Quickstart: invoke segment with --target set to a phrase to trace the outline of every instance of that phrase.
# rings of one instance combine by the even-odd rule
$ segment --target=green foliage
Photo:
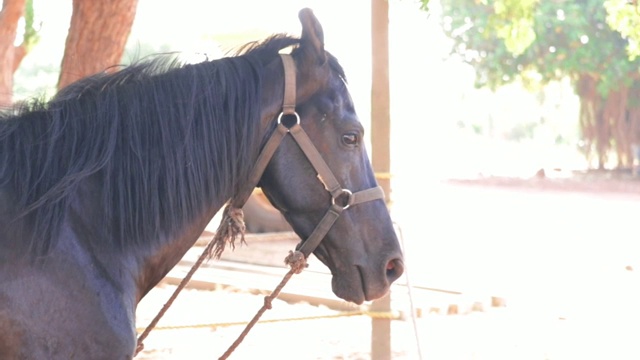
[[[36,45],[40,38],[37,30],[34,25],[34,15],[33,0],[26,0],[24,20],[25,20],[25,26],[24,30],[23,43],[26,48],[27,53]]]
[[[622,37],[628,40],[627,49],[629,60],[634,61],[640,54],[640,10],[637,3],[638,2],[630,3],[626,0],[608,0],[603,3],[607,13],[606,21],[609,26],[620,33]]]
[[[539,0],[502,0],[493,2],[493,6],[494,14],[489,17],[490,28],[495,29],[497,37],[504,40],[506,48],[515,56],[522,54],[536,39],[536,35],[533,30],[534,20],[534,9]]]
[[[640,61],[630,61],[626,54],[627,41],[620,32],[612,30],[607,23],[607,13],[601,0],[570,0],[564,1],[536,0],[442,0],[444,30],[454,42],[453,51],[474,67],[477,75],[476,85],[494,88],[518,79],[531,83],[544,83],[567,76],[575,79],[581,74],[589,74],[598,79],[598,89],[603,97],[622,83],[628,85],[633,78],[637,77]]]

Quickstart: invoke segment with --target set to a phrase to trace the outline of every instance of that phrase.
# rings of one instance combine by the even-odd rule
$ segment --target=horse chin
[[[372,301],[382,297],[387,294],[389,287],[387,283],[376,286],[367,282],[367,277],[362,273],[362,269],[356,266],[357,270],[349,273],[338,274],[334,274],[332,278],[332,289],[335,295],[344,300],[360,305],[365,301]]]
[[[367,300],[364,291],[361,284],[357,283],[350,286],[343,281],[340,281],[338,277],[334,275],[332,279],[332,289],[335,295],[344,300],[350,302],[360,305]]]

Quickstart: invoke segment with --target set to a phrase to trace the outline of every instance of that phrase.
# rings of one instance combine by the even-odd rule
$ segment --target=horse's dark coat
[[[373,187],[376,182],[362,142],[362,130],[344,82],[344,74],[336,59],[324,51],[322,29],[312,13],[306,9],[299,13],[303,28],[301,39],[280,35],[247,47],[240,56],[185,66],[164,58],[131,66],[113,74],[96,75],[69,86],[48,102],[34,101],[0,117],[0,359],[129,359],[135,347],[135,308],[142,297],[151,290],[191,247],[218,209],[244,185],[262,144],[275,126],[275,118],[282,108],[283,72],[278,51],[291,46],[296,68],[298,109],[303,127],[343,186],[355,192]],[[402,272],[401,252],[384,202],[377,199],[344,212],[314,253],[332,270],[334,292],[343,299],[359,303],[384,295]],[[307,238],[330,204],[330,198],[300,149],[290,139],[283,141],[260,181],[264,192],[302,238]]]

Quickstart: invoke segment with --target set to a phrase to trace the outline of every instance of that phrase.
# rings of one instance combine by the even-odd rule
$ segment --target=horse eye
[[[347,133],[343,135],[342,136],[342,143],[348,146],[354,146],[358,144],[359,140],[358,135],[355,133]]]

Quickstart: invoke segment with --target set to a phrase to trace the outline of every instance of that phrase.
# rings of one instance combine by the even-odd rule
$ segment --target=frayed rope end
[[[290,266],[291,270],[296,274],[300,274],[304,269],[308,267],[305,256],[302,252],[298,251],[289,251],[289,255],[285,259],[284,261],[286,265]]]
[[[246,228],[244,221],[244,217],[242,209],[233,207],[230,202],[224,209],[222,220],[212,240],[207,248],[209,258],[214,257],[219,259],[225,249],[227,243],[231,245],[232,249],[235,249],[235,242],[238,237],[240,237],[241,244],[246,244],[244,235]]]

